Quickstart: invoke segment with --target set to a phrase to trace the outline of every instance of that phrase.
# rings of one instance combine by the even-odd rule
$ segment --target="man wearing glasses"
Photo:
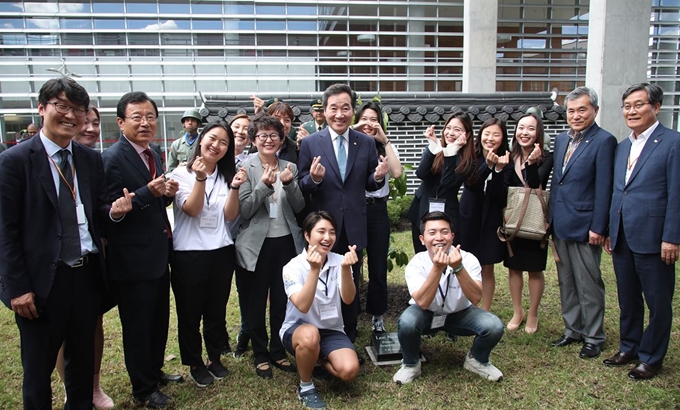
[[[165,408],[173,401],[158,389],[158,385],[183,381],[182,376],[165,374],[162,369],[168,332],[169,312],[169,258],[172,247],[172,234],[165,207],[171,203],[178,188],[178,183],[171,179],[166,181],[160,156],[148,147],[155,135],[158,113],[156,104],[144,92],[132,92],[124,95],[117,104],[117,121],[122,134],[118,142],[104,152],[103,157],[110,198],[125,189],[130,193],[132,209],[125,217],[111,224],[107,232],[108,246],[108,268],[113,290],[116,294],[123,333],[123,343],[126,366],[131,381],[135,403],[155,408]]]
[[[658,85],[643,83],[630,86],[622,96],[623,117],[632,133],[618,144],[615,155],[613,196],[610,209],[609,236],[605,242],[605,251],[611,254],[616,275],[620,314],[620,334],[619,351],[603,363],[609,366],[621,366],[640,362],[627,373],[632,380],[651,379],[659,373],[668,348],[672,322],[672,304],[675,282],[675,269],[680,241],[680,134],[661,125],[657,119],[663,99],[663,91]],[[647,328],[643,329],[645,320],[644,303],[649,307],[649,322]]]
[[[92,408],[92,391],[94,368],[94,336],[96,320],[100,312],[101,289],[106,278],[101,238],[103,225],[108,218],[122,218],[132,205],[120,189],[108,204],[103,164],[99,153],[70,140],[82,129],[89,104],[89,97],[85,89],[70,78],[51,79],[42,86],[38,99],[38,109],[44,125],[38,136],[0,155],[0,235],[0,292],[3,302],[14,312],[21,339],[21,358],[24,372],[23,387],[24,409],[44,409],[52,407],[51,378],[59,348],[64,345],[65,367],[66,409]]]

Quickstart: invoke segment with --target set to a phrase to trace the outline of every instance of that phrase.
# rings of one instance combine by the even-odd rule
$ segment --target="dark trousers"
[[[359,294],[361,271],[363,260],[363,249],[355,249],[358,257],[358,262],[352,266],[353,279],[356,289],[355,297],[352,303],[348,304],[342,302],[341,310],[343,317],[344,329],[353,344],[357,336],[357,332],[358,316],[360,312],[360,303]],[[337,239],[332,251],[341,255],[343,255],[349,251],[347,246],[354,245],[349,243],[346,233],[346,229],[343,227],[340,234]]]
[[[373,315],[379,316],[384,314],[387,310],[387,256],[389,248],[390,230],[390,224],[386,202],[376,202],[367,206],[367,220],[368,224],[367,239],[368,274],[369,278],[366,306],[366,311]]]
[[[97,258],[93,256],[88,264],[78,268],[57,267],[53,284],[44,307],[38,306],[40,317],[32,321],[15,314],[15,319],[20,332],[21,348],[21,357],[23,368],[23,395],[24,409],[52,409],[51,376],[55,366],[58,351],[63,342],[65,361],[65,384],[68,401],[63,409],[92,409],[92,392],[94,365],[94,335],[96,320],[100,310],[101,275]]]
[[[202,344],[200,330],[202,318],[203,324],[203,336],[208,357],[212,363],[220,361],[220,354],[227,341],[224,334],[226,309],[230,291],[235,262],[235,254],[234,245],[208,251],[174,251],[171,282],[175,298],[178,321],[178,338],[182,364],[189,366],[200,366],[204,364],[202,353]]]
[[[169,318],[169,301],[170,275],[167,268],[161,277],[155,279],[134,281],[114,281],[113,286],[117,295],[119,314],[122,326],[124,355],[126,366],[132,386],[134,396],[145,396],[155,391],[161,378],[168,332]]]
[[[247,315],[251,281],[248,276],[253,274],[252,273],[237,265],[235,267],[235,281],[237,289],[241,321],[240,332],[245,335],[249,335],[249,328],[248,315]]]
[[[668,348],[672,322],[672,302],[675,284],[675,265],[666,265],[661,259],[660,253],[648,254],[642,254],[634,252],[629,248],[623,229],[622,222],[615,249],[612,254],[617,283],[618,296],[620,311],[620,350],[627,353],[638,354],[641,361],[653,365],[662,363]],[[645,301],[649,310],[649,324],[643,332],[644,322],[644,305]]]
[[[296,255],[296,251],[292,235],[282,237],[265,239],[254,272],[249,272],[250,283],[249,287],[250,293],[248,308],[248,318],[249,332],[252,342],[254,361],[257,364],[270,360],[277,361],[286,357],[286,353],[279,336],[279,332],[284,321],[287,302],[287,296],[284,289],[282,275],[282,268]],[[267,334],[265,315],[268,295],[270,304],[269,315],[270,328],[271,334]]]

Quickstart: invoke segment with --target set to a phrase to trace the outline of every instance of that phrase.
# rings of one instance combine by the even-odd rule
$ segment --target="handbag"
[[[508,187],[507,201],[507,205],[503,210],[503,226],[498,228],[497,233],[500,240],[508,244],[509,256],[514,257],[510,244],[515,237],[541,241],[541,246],[544,247],[549,233],[548,211],[549,191],[544,191],[541,187],[537,188],[531,188],[526,185],[522,187]]]

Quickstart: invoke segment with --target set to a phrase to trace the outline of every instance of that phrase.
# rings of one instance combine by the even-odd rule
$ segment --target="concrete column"
[[[467,93],[496,93],[496,63],[498,12],[498,0],[464,0],[464,35],[463,58],[463,83],[462,92]]]
[[[627,137],[630,133],[624,122],[621,109],[621,95],[630,85],[647,81],[649,38],[650,19],[652,0],[591,0],[590,4],[586,80],[586,85],[596,90],[600,97],[600,108],[597,121],[600,126],[610,132],[620,140]]]
[[[423,8],[416,6],[410,6],[409,11],[408,34],[408,45],[409,49],[407,62],[410,64],[407,68],[408,72],[408,92],[417,92],[425,90],[425,83],[422,79],[425,73],[424,51],[421,50],[425,45],[425,38],[423,34],[426,25],[422,19],[424,15]],[[419,50],[414,50],[414,48],[422,48]],[[417,79],[414,77],[422,77]]]

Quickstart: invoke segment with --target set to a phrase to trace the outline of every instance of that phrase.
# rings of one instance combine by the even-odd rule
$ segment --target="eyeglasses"
[[[148,124],[155,124],[157,121],[157,117],[151,114],[144,116],[139,115],[135,115],[128,117],[132,122],[137,123],[141,123],[145,119]]]
[[[639,102],[633,105],[629,104],[625,104],[620,107],[624,110],[623,111],[629,112],[633,108],[637,111],[643,108],[645,105],[650,104],[649,102],[641,103],[643,102]]]
[[[87,113],[87,110],[80,108],[75,108],[65,104],[57,102],[48,101],[49,104],[53,104],[57,112],[61,114],[65,115],[72,111],[76,117],[85,117]]]
[[[260,134],[256,135],[256,138],[263,142],[267,140],[268,139],[270,139],[275,142],[280,140],[280,135],[276,133],[273,133],[269,134]]]

